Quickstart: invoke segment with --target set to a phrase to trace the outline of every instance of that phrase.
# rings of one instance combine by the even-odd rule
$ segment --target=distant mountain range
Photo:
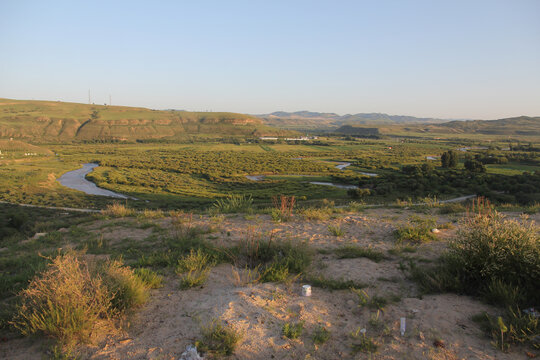
[[[336,129],[344,125],[384,125],[414,123],[443,123],[451,120],[432,118],[422,118],[410,116],[396,115],[390,115],[382,113],[364,113],[340,115],[333,113],[323,113],[306,111],[288,112],[280,111],[256,116],[264,120],[264,124],[288,129],[303,130],[314,129],[325,130]]]

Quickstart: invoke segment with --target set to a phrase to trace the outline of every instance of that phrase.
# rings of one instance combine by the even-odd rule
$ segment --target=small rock
[[[445,344],[442,340],[438,339],[436,339],[433,344],[436,347],[445,349],[443,348],[445,348]]]
[[[355,302],[351,299],[347,301],[347,304],[350,308],[351,307],[355,306]]]
[[[35,233],[35,235],[31,238],[35,240],[36,239],[38,239],[46,235],[48,233]]]
[[[433,233],[440,233],[440,230],[436,228],[434,228],[430,231]]]

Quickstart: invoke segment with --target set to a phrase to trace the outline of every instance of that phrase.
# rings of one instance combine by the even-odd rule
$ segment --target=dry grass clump
[[[142,278],[136,275],[132,269],[126,266],[118,259],[113,261],[108,261],[98,264],[95,276],[100,277],[111,295],[110,303],[112,311],[118,311],[122,312],[142,305],[148,300],[148,288]]]
[[[54,338],[63,343],[69,343],[75,341],[87,341],[96,322],[109,314],[112,296],[100,277],[93,276],[86,262],[79,260],[73,253],[56,257],[44,272],[34,278],[26,289],[20,292],[21,304],[12,324],[25,335],[40,333]]]
[[[117,202],[115,202],[112,204],[107,205],[105,209],[101,211],[102,214],[106,216],[115,217],[126,217],[131,216],[135,214],[135,210],[131,209],[124,205]]]
[[[119,261],[108,261],[101,263],[90,263],[73,253],[69,253],[55,257],[45,270],[34,278],[26,289],[20,292],[20,305],[12,323],[23,335],[40,334],[53,338],[63,345],[70,345],[81,342],[87,342],[94,330],[96,324],[100,321],[110,321],[125,311],[146,302],[147,296],[147,288],[141,279],[135,275],[131,269],[125,266]]]

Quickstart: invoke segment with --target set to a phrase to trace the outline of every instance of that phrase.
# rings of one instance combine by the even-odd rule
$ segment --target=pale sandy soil
[[[234,278],[235,269],[229,264],[222,264],[213,269],[206,284],[201,288],[180,290],[177,276],[167,275],[164,288],[153,290],[149,303],[129,318],[130,326],[118,334],[110,335],[80,349],[83,359],[179,359],[186,346],[201,338],[201,327],[218,318],[244,335],[231,359],[518,359],[528,359],[525,348],[513,347],[510,353],[503,353],[494,348],[470,316],[494,309],[473,298],[451,294],[444,294],[419,297],[416,285],[408,280],[399,268],[399,263],[408,257],[428,262],[434,260],[446,246],[446,241],[456,234],[455,227],[436,234],[440,241],[421,245],[415,253],[392,255],[378,263],[365,258],[339,259],[334,254],[316,253],[311,271],[329,278],[354,280],[369,285],[364,290],[371,296],[397,296],[397,301],[387,305],[379,315],[377,324],[369,323],[378,311],[358,306],[358,296],[349,290],[329,291],[313,287],[313,297],[301,297],[301,282],[286,284],[267,283],[248,286],[238,285]],[[386,253],[395,247],[392,232],[400,223],[404,223],[413,215],[426,216],[401,209],[371,209],[359,214],[341,214],[327,221],[307,221],[297,218],[290,222],[279,224],[273,223],[267,215],[245,217],[240,215],[220,219],[195,216],[192,224],[214,227],[216,231],[207,235],[208,239],[216,244],[229,246],[247,237],[261,236],[305,242],[317,249],[330,249],[349,244],[374,247]],[[42,340],[15,339],[0,343],[0,358],[13,359],[39,359],[45,351]],[[142,241],[149,236],[150,230],[123,225],[102,227],[107,221],[100,220],[86,226],[87,230],[102,233],[104,238]],[[380,345],[376,354],[352,353],[352,346],[360,341],[350,335],[361,328]],[[283,338],[281,329],[284,323],[305,321],[305,330],[299,339],[293,340]],[[321,324],[331,332],[330,341],[315,347],[312,338],[313,331]],[[332,236],[328,230],[330,224],[339,224],[345,231],[345,235],[340,237]],[[150,220],[168,231],[174,231],[170,218]],[[457,219],[456,215],[436,216],[439,225]],[[401,316],[406,318],[407,330],[404,337],[399,334],[399,323]],[[439,348],[433,344],[440,339],[445,345]],[[530,217],[538,221],[540,215]]]

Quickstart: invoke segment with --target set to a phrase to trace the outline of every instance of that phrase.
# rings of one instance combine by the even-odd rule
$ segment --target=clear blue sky
[[[0,97],[87,102],[89,88],[96,103],[107,102],[111,93],[113,104],[193,110],[231,111],[250,113],[305,110],[340,113],[379,112],[419,116],[490,119],[521,115],[540,115],[540,0],[392,1],[119,1],[46,1],[0,0]]]

